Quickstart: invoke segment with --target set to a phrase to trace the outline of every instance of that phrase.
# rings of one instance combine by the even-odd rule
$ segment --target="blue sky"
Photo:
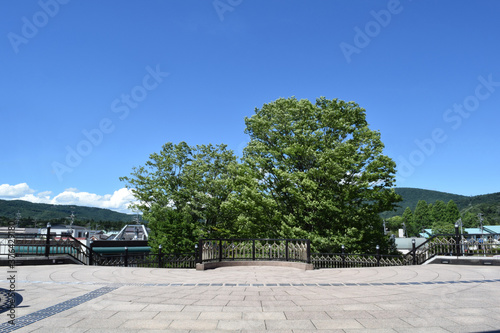
[[[123,211],[132,198],[118,178],[130,174],[132,167],[143,165],[151,153],[159,151],[164,143],[186,141],[189,145],[225,143],[239,155],[248,138],[244,133],[244,117],[253,115],[255,108],[281,97],[314,98],[322,96],[356,102],[366,110],[370,128],[380,131],[386,154],[398,163],[397,186],[423,188],[465,195],[500,192],[499,162],[500,48],[498,41],[500,1],[426,1],[422,0],[358,1],[235,0],[181,1],[103,1],[53,0],[25,1],[9,0],[0,2],[0,125],[0,198],[42,202],[90,205]]]

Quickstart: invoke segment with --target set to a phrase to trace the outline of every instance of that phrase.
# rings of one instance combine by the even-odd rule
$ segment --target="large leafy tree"
[[[193,250],[195,241],[201,236],[214,237],[227,236],[232,233],[234,217],[231,212],[223,209],[223,204],[227,199],[232,190],[232,184],[236,161],[235,154],[224,145],[199,145],[195,147],[188,146],[184,141],[178,144],[169,143],[165,144],[160,152],[151,154],[149,159],[144,166],[134,168],[130,177],[120,177],[122,181],[126,182],[126,186],[131,189],[138,201],[135,208],[143,212],[144,219],[150,222],[152,233],[151,242],[154,246],[162,244],[164,249],[171,252]]]
[[[369,129],[364,110],[355,103],[319,98],[314,104],[307,100],[287,99],[281,98],[256,110],[254,116],[245,119],[246,130],[251,140],[244,151],[243,161],[256,180],[250,189],[242,189],[251,192],[255,196],[252,208],[266,211],[271,207],[275,213],[267,223],[271,226],[270,233],[285,237],[301,237],[311,239],[316,251],[338,251],[342,243],[352,252],[372,251],[378,243],[387,252],[389,242],[384,238],[382,224],[378,214],[383,211],[392,210],[400,198],[393,190],[396,163],[382,153],[384,147],[379,132]],[[254,214],[253,209],[240,214]],[[262,202],[266,205],[263,209]]]

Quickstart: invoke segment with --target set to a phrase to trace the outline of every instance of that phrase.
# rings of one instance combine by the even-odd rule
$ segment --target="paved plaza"
[[[62,265],[47,266],[18,266],[15,271],[16,289],[22,299],[15,311],[15,326],[8,324],[7,312],[1,313],[0,332],[211,332],[337,332],[490,332],[500,329],[500,266],[477,266],[435,265],[349,269],[325,269],[309,271],[284,267],[227,267],[204,271],[181,269],[160,269]],[[6,272],[4,277],[0,276],[0,288],[9,289]]]

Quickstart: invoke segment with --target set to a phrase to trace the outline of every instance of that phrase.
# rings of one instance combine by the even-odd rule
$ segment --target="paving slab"
[[[65,265],[43,266],[24,266],[16,268],[15,283],[20,302],[14,310],[16,325],[9,325],[6,311],[0,323],[0,332],[123,332],[127,333],[146,332],[285,332],[290,333],[327,332],[493,332],[500,329],[500,266],[465,266],[437,265],[346,269],[326,269],[306,271],[288,267],[226,267],[203,271],[184,269],[162,269]],[[7,289],[10,282],[0,276],[0,288]]]

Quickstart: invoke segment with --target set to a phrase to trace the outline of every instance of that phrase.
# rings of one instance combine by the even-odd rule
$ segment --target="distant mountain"
[[[385,212],[380,215],[384,218],[387,218],[398,215],[402,215],[407,206],[414,211],[419,200],[425,200],[428,204],[433,203],[437,200],[443,200],[446,204],[449,200],[453,200],[457,205],[461,213],[470,212],[476,214],[480,212],[486,215],[491,222],[497,221],[500,222],[500,192],[496,193],[474,196],[466,196],[416,188],[395,188],[395,192],[402,196],[403,200],[398,204],[399,208],[393,212]]]
[[[78,221],[99,221],[132,222],[134,215],[121,213],[106,209],[97,208],[72,205],[56,205],[35,203],[19,200],[0,200],[0,216],[3,220],[10,219],[15,219],[17,212],[21,213],[22,219],[29,219],[41,221],[45,221],[61,219],[67,219],[73,211]],[[404,198],[402,202],[398,203],[399,208],[394,211],[381,213],[382,218],[387,218],[398,215],[402,215],[406,207],[410,207],[413,212],[419,200],[424,200],[428,203],[433,203],[437,200],[443,200],[446,204],[449,200],[453,200],[457,205],[462,214],[467,213],[474,214],[483,213],[486,221],[491,224],[500,224],[500,192],[491,194],[472,196],[466,196],[436,191],[414,188],[395,188],[396,193],[400,194]]]
[[[410,207],[413,212],[416,207],[419,200],[424,200],[428,203],[433,203],[437,200],[441,200],[446,203],[450,200],[454,200],[460,210],[461,208],[458,202],[464,201],[470,197],[460,195],[443,192],[422,189],[416,188],[409,188],[401,187],[399,188],[395,188],[396,193],[402,196],[403,199],[404,200],[398,203],[399,208],[394,212],[386,212],[382,214],[383,218],[391,217],[397,215],[402,215],[406,207]]]
[[[41,221],[45,221],[68,218],[73,212],[77,220],[84,220],[124,222],[132,222],[134,214],[132,215],[116,212],[108,209],[71,205],[56,205],[37,203],[33,203],[21,200],[0,200],[0,217],[3,217],[7,219],[15,219],[17,212],[20,212],[22,219],[35,219]]]

